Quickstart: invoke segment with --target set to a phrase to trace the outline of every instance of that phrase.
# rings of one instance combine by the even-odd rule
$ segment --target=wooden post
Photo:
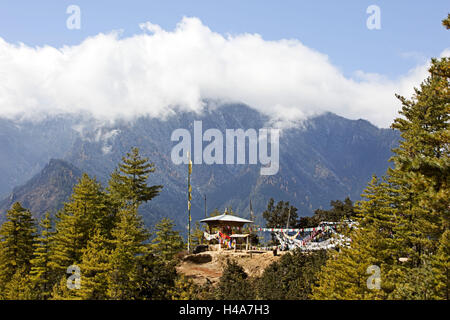
[[[207,202],[206,195],[204,195],[205,209],[205,218],[207,218],[207,205],[206,200]]]
[[[248,251],[248,243],[249,245],[248,240],[249,236],[247,236],[246,239],[246,251]]]

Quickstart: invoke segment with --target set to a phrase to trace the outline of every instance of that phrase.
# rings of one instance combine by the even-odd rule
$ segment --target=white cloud
[[[326,55],[305,46],[298,40],[266,41],[256,34],[242,34],[234,36],[224,36],[212,31],[196,18],[184,18],[173,31],[166,31],[154,24],[146,23],[140,25],[143,33],[122,39],[117,32],[96,35],[75,46],[55,48],[49,46],[33,48],[23,44],[13,45],[0,38],[0,117],[22,117],[35,118],[47,114],[83,113],[90,114],[100,120],[130,119],[142,115],[160,117],[168,115],[178,110],[202,111],[204,98],[232,102],[243,102],[279,120],[300,120],[327,110],[349,118],[363,118],[383,127],[388,126],[396,115],[400,106],[393,94],[411,95],[413,86],[418,85],[427,75],[427,65],[420,66],[398,79],[390,80],[381,75],[357,72],[354,79],[347,78],[331,63]]]

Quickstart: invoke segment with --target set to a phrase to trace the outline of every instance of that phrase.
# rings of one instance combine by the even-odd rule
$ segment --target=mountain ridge
[[[54,213],[62,207],[62,203],[68,200],[72,192],[73,188],[81,177],[82,173],[80,170],[64,160],[58,159],[51,159],[47,165],[37,174],[26,183],[18,187],[14,188],[11,194],[0,202],[0,212],[7,212],[14,202],[19,202],[33,213],[39,218],[47,211]]]
[[[263,212],[270,197],[289,201],[298,208],[300,215],[311,215],[315,208],[327,207],[330,201],[348,196],[356,201],[373,174],[382,175],[386,170],[391,151],[398,143],[399,134],[391,129],[380,129],[365,120],[350,120],[331,113],[325,113],[307,120],[296,126],[284,129],[280,138],[280,168],[278,174],[271,176],[260,176],[259,165],[194,165],[192,178],[193,190],[192,212],[194,220],[204,216],[204,195],[207,196],[208,211],[230,206],[242,216],[249,217],[249,202],[251,198],[255,212]],[[203,114],[187,113],[176,114],[164,120],[146,117],[137,118],[131,123],[125,121],[99,127],[87,126],[77,135],[73,133],[74,121],[59,125],[67,128],[61,135],[68,145],[58,142],[63,147],[57,157],[84,172],[96,177],[105,185],[111,173],[125,154],[134,146],[139,147],[143,156],[148,157],[155,163],[156,171],[150,175],[149,184],[164,184],[161,195],[143,206],[142,210],[146,224],[152,224],[161,217],[170,216],[180,225],[185,224],[187,170],[186,166],[173,164],[170,157],[171,148],[177,143],[170,140],[171,133],[177,128],[184,128],[192,132],[194,120],[202,120],[203,132],[209,128],[216,128],[223,132],[228,128],[257,129],[266,126],[269,119],[250,107],[238,104],[206,110]]]

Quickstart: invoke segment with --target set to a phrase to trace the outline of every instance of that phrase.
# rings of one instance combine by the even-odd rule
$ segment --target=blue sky
[[[444,0],[422,1],[393,0],[385,1],[374,0],[312,1],[276,1],[236,0],[222,1],[200,0],[139,1],[135,0],[121,1],[92,0],[66,1],[43,0],[37,1],[13,0],[2,0],[0,4],[0,37],[11,43],[22,42],[31,46],[40,46],[45,44],[57,47],[79,43],[86,37],[113,30],[123,29],[123,37],[141,32],[137,24],[147,21],[157,24],[167,30],[172,30],[183,16],[196,16],[213,31],[223,34],[257,33],[267,40],[276,40],[284,38],[294,38],[300,40],[305,45],[328,55],[332,63],[346,75],[350,75],[357,70],[380,73],[392,77],[398,76],[430,57],[439,55],[450,43],[449,33],[443,29],[440,22],[450,10],[450,2]],[[82,30],[68,30],[65,26],[67,16],[66,9],[69,4],[80,5],[82,16]],[[367,14],[365,9],[372,4],[378,5],[381,10],[381,30],[367,30],[366,25]]]

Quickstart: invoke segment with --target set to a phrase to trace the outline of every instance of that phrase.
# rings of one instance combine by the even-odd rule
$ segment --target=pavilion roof
[[[209,223],[224,223],[228,222],[237,223],[253,223],[253,221],[245,219],[233,215],[225,214],[224,212],[224,214],[212,217],[207,218],[200,220],[200,222]]]

